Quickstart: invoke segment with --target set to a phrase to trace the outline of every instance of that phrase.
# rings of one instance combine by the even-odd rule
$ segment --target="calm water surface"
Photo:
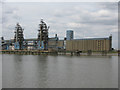
[[[0,55],[0,89],[2,89],[2,55]]]
[[[4,54],[3,57],[3,78],[2,82],[3,88],[117,88],[118,86],[118,57],[116,56],[79,56],[81,57],[73,56],[47,56],[27,55],[10,55]]]

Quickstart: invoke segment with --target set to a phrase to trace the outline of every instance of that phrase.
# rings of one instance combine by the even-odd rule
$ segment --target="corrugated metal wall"
[[[64,40],[60,40],[58,41],[52,40],[54,41],[48,41],[48,47],[55,47],[53,48],[58,47],[63,47],[64,43]]]
[[[56,41],[48,41],[48,46],[56,45]]]

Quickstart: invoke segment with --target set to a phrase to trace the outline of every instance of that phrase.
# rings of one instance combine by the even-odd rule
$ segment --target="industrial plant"
[[[42,50],[40,51],[45,50],[52,50],[56,51],[60,50],[71,51],[89,51],[87,50],[96,51],[111,51],[112,49],[112,35],[108,36],[110,37],[104,38],[92,38],[78,39],[74,39],[74,31],[72,30],[67,30],[66,33],[66,38],[65,36],[64,40],[60,40],[58,36],[57,37],[57,33],[53,38],[50,38],[48,32],[49,34],[49,26],[47,26],[47,25],[43,20],[42,18],[39,25],[39,26],[37,38],[33,38],[27,39],[24,38],[24,35],[22,26],[18,23],[16,25],[14,35],[14,39],[8,40],[4,40],[4,37],[1,38],[1,42],[2,50]]]

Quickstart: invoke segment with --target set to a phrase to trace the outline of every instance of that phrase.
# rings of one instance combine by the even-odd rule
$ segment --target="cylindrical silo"
[[[73,31],[71,30],[67,30],[66,35],[67,40],[72,40],[74,36],[73,35]]]

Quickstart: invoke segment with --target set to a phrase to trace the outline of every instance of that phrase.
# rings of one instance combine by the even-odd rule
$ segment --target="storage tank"
[[[67,30],[66,35],[67,40],[72,40],[74,36],[73,35],[73,30]]]

